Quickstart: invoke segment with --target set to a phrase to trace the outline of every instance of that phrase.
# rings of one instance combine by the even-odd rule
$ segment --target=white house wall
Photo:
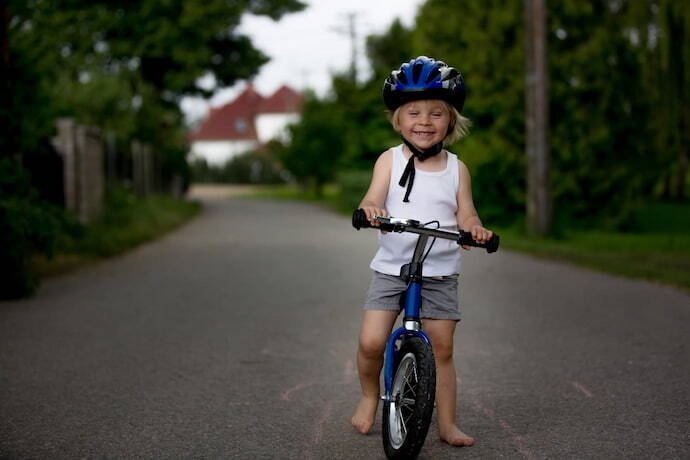
[[[197,158],[204,158],[209,165],[214,165],[219,166],[224,164],[233,157],[254,149],[259,145],[254,141],[194,141],[191,146],[192,159]]]
[[[284,141],[288,141],[288,133],[286,127],[290,124],[299,122],[300,118],[300,115],[296,113],[280,114],[260,114],[256,117],[255,122],[259,142],[263,144],[274,138]]]

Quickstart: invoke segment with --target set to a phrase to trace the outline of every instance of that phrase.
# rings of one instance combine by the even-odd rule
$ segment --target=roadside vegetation
[[[43,200],[31,184],[28,176],[19,163],[3,157],[0,161],[0,264],[4,274],[0,288],[0,299],[11,299],[29,295],[35,291],[42,276],[63,272],[91,261],[119,254],[140,244],[160,236],[184,223],[198,213],[200,207],[198,203],[176,199],[169,195],[161,194],[140,197],[127,188],[113,187],[107,191],[103,212],[99,218],[87,224],[80,223],[76,218],[61,207]]]
[[[498,227],[494,230],[501,235],[503,247],[509,249],[532,254],[536,256],[565,262],[618,275],[658,282],[682,288],[690,292],[690,234],[686,231],[682,231],[671,228],[658,227],[636,228],[625,231],[607,230],[568,230],[557,236],[549,238],[540,238],[529,236],[520,228],[504,228]],[[647,212],[653,209],[677,209],[674,222],[679,224],[690,216],[690,206],[664,203],[647,205],[641,212]]]
[[[68,216],[63,217],[62,224],[56,237],[53,255],[35,255],[31,261],[32,272],[39,277],[63,272],[89,262],[121,254],[141,244],[158,238],[185,223],[198,214],[201,207],[198,202],[175,199],[168,195],[160,194],[142,198],[125,188],[116,188],[109,191],[106,198],[105,209],[101,217],[92,223],[84,225],[75,221]]]

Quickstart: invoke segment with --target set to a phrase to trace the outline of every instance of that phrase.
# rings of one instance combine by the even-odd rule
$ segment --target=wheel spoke
[[[414,405],[416,402],[416,400],[411,398],[406,398],[402,397],[400,401],[401,406],[405,407],[409,407],[414,406]]]
[[[403,425],[406,426],[406,423],[413,417],[413,413],[411,411],[410,413],[406,419],[403,418]],[[406,429],[405,432],[407,431]]]
[[[418,382],[416,371],[416,366],[410,364],[411,370],[412,368],[412,373],[406,372],[404,377],[403,384],[403,391],[406,395],[410,394],[414,397],[416,397],[416,386]],[[414,376],[414,380],[411,382],[409,377]]]
[[[400,409],[398,409],[398,418],[400,422],[402,433],[402,439],[405,439],[407,434],[406,421]],[[409,420],[409,416],[408,419],[406,420]]]
[[[415,389],[416,383],[415,381],[415,386],[412,385],[408,382],[406,382],[407,386],[407,391],[405,391],[405,394],[410,395],[414,397],[416,397],[416,393]]]

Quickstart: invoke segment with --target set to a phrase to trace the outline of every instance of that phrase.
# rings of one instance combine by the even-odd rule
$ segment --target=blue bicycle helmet
[[[404,104],[411,101],[423,99],[437,99],[445,101],[461,112],[465,101],[465,88],[464,81],[458,70],[444,63],[425,56],[420,56],[407,63],[403,63],[399,70],[392,71],[390,76],[385,80],[383,88],[383,99],[387,108],[392,111]]]

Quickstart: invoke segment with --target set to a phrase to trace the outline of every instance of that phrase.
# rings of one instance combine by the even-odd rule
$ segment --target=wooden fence
[[[81,222],[90,222],[102,212],[106,185],[114,185],[118,184],[130,187],[140,196],[146,196],[161,189],[160,168],[151,147],[136,140],[132,141],[128,151],[118,151],[113,136],[105,133],[98,128],[81,125],[70,118],[63,118],[56,121],[57,134],[53,141],[53,145],[62,162],[63,202],[66,209],[75,214]]]

